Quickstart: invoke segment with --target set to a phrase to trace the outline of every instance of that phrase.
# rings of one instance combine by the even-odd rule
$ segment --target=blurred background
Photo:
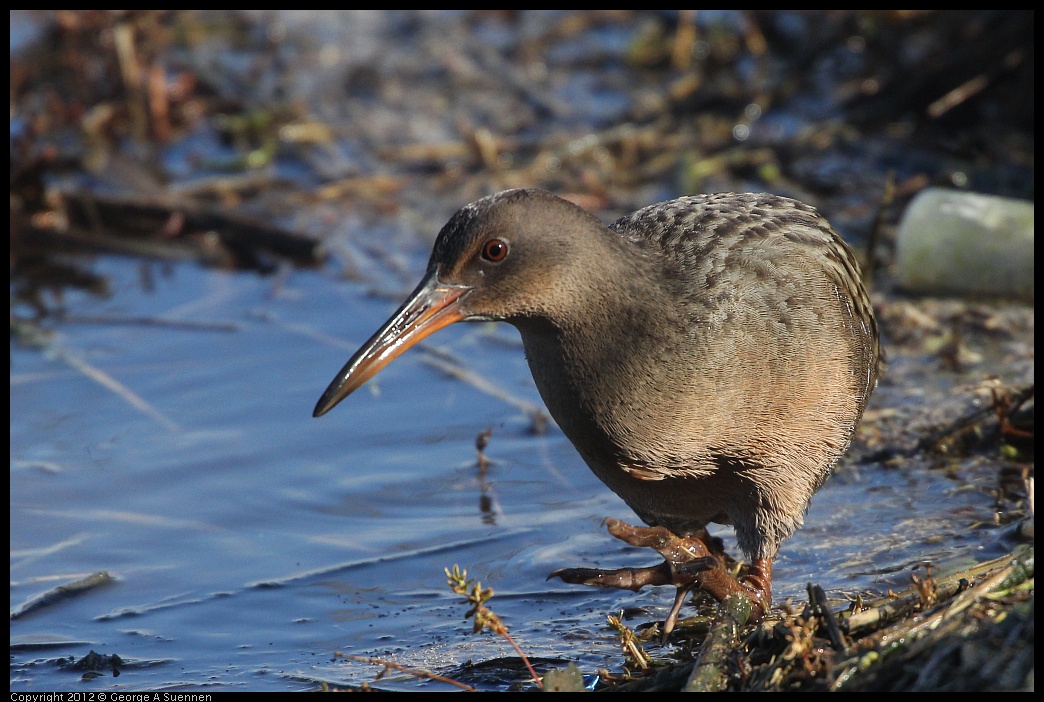
[[[662,619],[674,594],[602,592],[544,582],[547,573],[562,566],[621,567],[649,557],[610,538],[599,525],[605,516],[636,517],[592,475],[544,412],[513,329],[504,325],[456,325],[427,340],[320,421],[310,414],[325,385],[419,280],[438,229],[460,206],[506,187],[543,187],[609,220],[648,204],[697,192],[768,191],[814,204],[857,251],[872,292],[889,361],[849,455],[812,504],[805,527],[783,547],[774,582],[777,601],[805,598],[806,582],[820,583],[835,602],[905,587],[924,562],[945,570],[1009,553],[1032,523],[1034,84],[1033,12],[833,11],[799,12],[681,11],[11,11],[11,685],[14,690],[300,690],[369,684],[378,669],[334,652],[394,660],[498,691],[527,678],[502,638],[472,633],[461,599],[447,589],[443,568],[459,563],[498,593],[492,603],[527,654],[553,668],[574,661],[595,685],[599,670],[621,672],[626,662],[605,615],[625,613],[629,627]],[[372,684],[383,689],[452,689],[435,682],[397,673]],[[1019,689],[1026,671],[1019,667],[1001,687]]]

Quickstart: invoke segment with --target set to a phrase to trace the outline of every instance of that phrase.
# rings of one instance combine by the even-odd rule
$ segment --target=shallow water
[[[426,351],[412,350],[320,421],[310,417],[316,399],[350,353],[397,305],[323,273],[294,271],[276,289],[271,279],[181,265],[163,266],[102,257],[95,269],[112,279],[115,294],[106,300],[74,295],[67,302],[67,315],[145,316],[235,325],[235,331],[106,324],[65,324],[47,352],[13,347],[11,375],[11,610],[55,587],[105,570],[114,582],[11,621],[12,687],[23,690],[77,689],[81,673],[60,665],[91,650],[123,658],[122,675],[83,683],[87,690],[310,690],[316,680],[360,684],[377,672],[364,664],[333,659],[334,652],[381,657],[436,670],[512,654],[504,642],[490,634],[472,635],[463,604],[446,586],[442,568],[458,563],[498,592],[492,604],[529,656],[576,661],[585,672],[621,665],[615,634],[604,626],[606,614],[644,606],[633,625],[663,617],[672,597],[665,589],[635,594],[567,586],[544,576],[559,566],[652,564],[652,555],[615,543],[599,525],[606,515],[634,521],[633,513],[594,478],[556,427],[536,436],[525,413],[425,364]],[[968,525],[991,520],[992,504],[986,490],[961,488],[943,472],[847,465],[816,495],[805,526],[783,549],[776,571],[776,599],[803,598],[807,581],[848,592],[904,585],[911,567],[923,560],[994,555],[998,534]],[[452,326],[430,340],[520,399],[539,403],[514,329],[489,324]],[[82,370],[87,364],[148,404],[148,413]],[[475,436],[492,426],[485,479],[476,468]],[[379,683],[384,688],[430,689],[438,685],[395,676]],[[154,288],[142,291],[143,268],[151,268]]]

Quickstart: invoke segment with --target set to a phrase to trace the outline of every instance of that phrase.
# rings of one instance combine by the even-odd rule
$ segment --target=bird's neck
[[[649,299],[662,293],[657,285],[635,280],[633,268],[629,276],[615,275],[610,270],[597,280],[586,281],[582,308],[572,308],[552,318],[534,318],[512,321],[520,330],[533,377],[549,412],[592,468],[641,459],[642,448],[634,439],[641,426],[640,417],[653,409],[642,405],[663,396],[663,387],[650,388],[650,383],[670,383],[670,373],[655,367],[671,356],[672,346],[685,338],[678,330],[685,322],[677,317],[677,309],[666,300]]]

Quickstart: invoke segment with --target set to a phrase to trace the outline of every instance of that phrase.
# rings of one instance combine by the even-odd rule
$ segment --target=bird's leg
[[[772,561],[768,559],[755,559],[748,569],[747,573],[740,579],[740,583],[746,591],[754,607],[751,617],[751,621],[758,621],[766,615],[771,605],[771,585]]]
[[[745,594],[752,603],[751,621],[757,621],[764,617],[771,603],[771,562],[766,559],[756,559],[741,580],[737,580],[727,569],[724,553],[719,542],[704,532],[692,537],[679,537],[664,527],[633,526],[609,517],[605,522],[611,535],[633,546],[653,548],[665,558],[664,563],[651,567],[608,570],[581,568],[556,570],[547,578],[558,577],[568,583],[625,589],[636,591],[646,585],[674,585],[678,590],[674,603],[664,625],[664,637],[673,629],[686,594],[693,589],[701,589],[720,601],[737,592]]]

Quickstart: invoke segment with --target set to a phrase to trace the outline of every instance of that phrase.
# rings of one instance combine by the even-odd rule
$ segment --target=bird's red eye
[[[508,253],[508,243],[502,240],[494,238],[485,242],[482,248],[482,257],[487,260],[495,263],[504,260]]]

